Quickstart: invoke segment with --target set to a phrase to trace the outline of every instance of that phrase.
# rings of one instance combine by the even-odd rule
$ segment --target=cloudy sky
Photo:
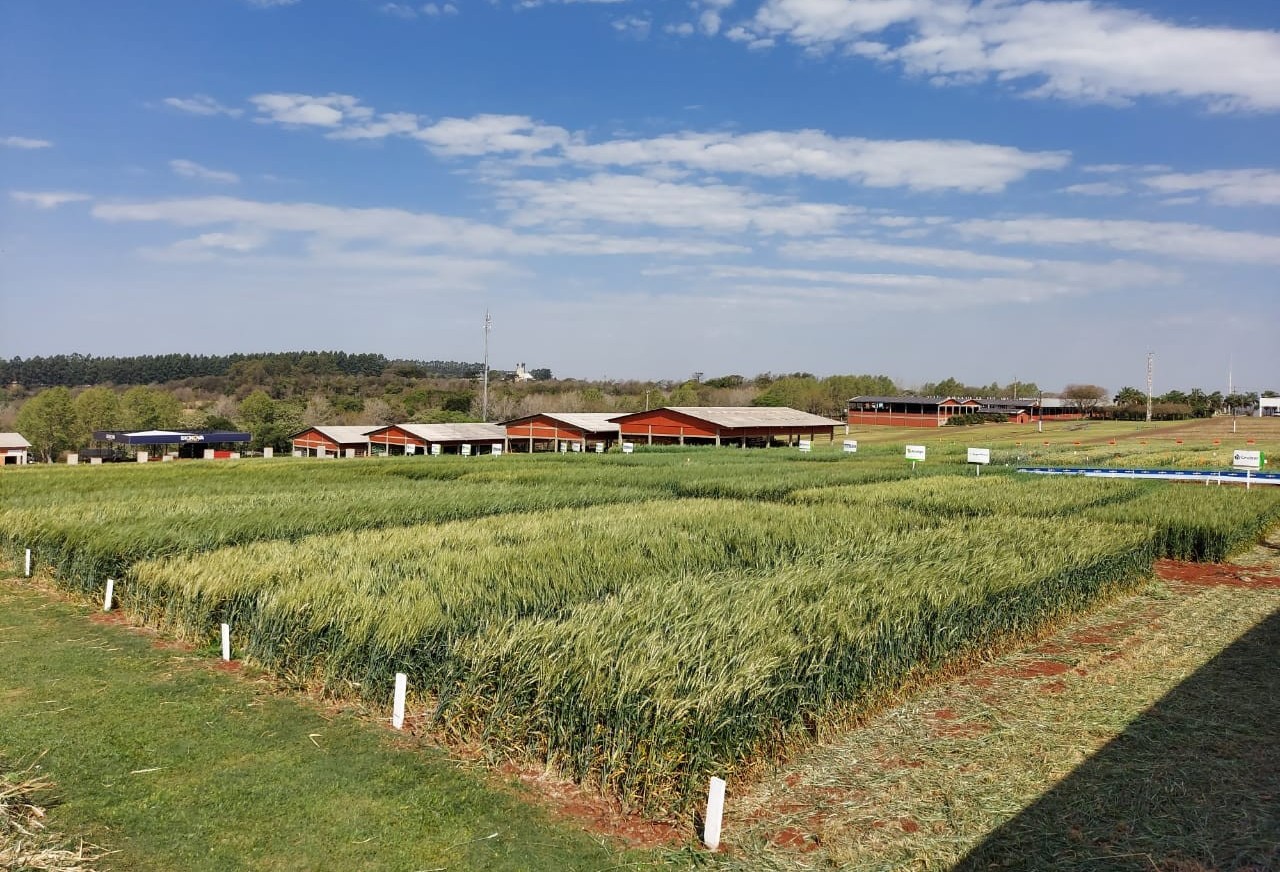
[[[189,353],[330,348],[418,358],[480,359],[484,309],[493,311],[492,365],[548,366],[561,376],[620,378],[787,371],[887,373],[905,385],[952,376],[971,382],[1033,380],[1050,389],[1081,380],[1115,388],[1144,381],[1146,352],[1156,353],[1156,388],[1225,388],[1229,363],[1239,387],[1280,390],[1280,4],[1272,0],[1121,0],[672,0],[665,2],[247,0],[71,2],[44,0],[0,7],[0,279],[7,308],[0,324],[0,355]]]

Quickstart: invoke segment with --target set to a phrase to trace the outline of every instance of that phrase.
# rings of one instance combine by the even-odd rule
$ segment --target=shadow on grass
[[[1133,721],[1126,730],[1023,812],[998,829],[954,868],[963,872],[986,870],[1159,870],[1163,872],[1206,872],[1210,870],[1280,870],[1280,649],[1280,614],[1277,610]]]

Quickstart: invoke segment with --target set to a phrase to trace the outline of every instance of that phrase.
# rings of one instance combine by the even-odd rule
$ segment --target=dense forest
[[[482,374],[484,364],[447,361],[391,360],[380,354],[350,354],[339,351],[299,351],[293,352],[217,355],[168,354],[122,357],[101,357],[77,354],[64,354],[26,359],[15,357],[7,361],[0,360],[0,383],[35,388],[59,386],[128,385],[158,384],[203,377],[227,377],[236,381],[254,377],[286,378],[295,375],[313,375],[378,376],[393,366],[418,377],[469,378]]]

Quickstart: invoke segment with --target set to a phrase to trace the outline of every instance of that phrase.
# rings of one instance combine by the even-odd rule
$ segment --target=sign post
[[[990,449],[984,448],[967,448],[967,462],[974,465],[975,469],[975,475],[980,476],[981,467],[990,463]]]
[[[917,462],[922,462],[926,460],[926,455],[927,451],[926,446],[920,445],[907,445],[905,448],[905,457],[912,461],[912,468],[914,472]]]
[[[1260,471],[1267,461],[1261,451],[1253,450],[1234,450],[1232,464],[1234,469],[1243,469],[1246,473],[1246,490],[1250,490],[1250,472],[1255,471]]]
[[[843,443],[843,453],[856,453],[858,449],[858,444],[856,440],[845,440]]]
[[[802,453],[811,453],[812,444],[811,440],[802,439],[798,441],[798,450]]]

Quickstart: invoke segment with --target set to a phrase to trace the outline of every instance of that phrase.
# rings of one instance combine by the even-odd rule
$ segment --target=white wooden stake
[[[221,623],[221,635],[222,657],[224,661],[231,661],[230,638],[230,628],[228,623]]]
[[[407,676],[403,673],[396,673],[392,721],[393,727],[398,730],[403,728],[405,708],[405,700],[407,688]]]
[[[26,577],[30,577],[31,573],[32,553],[30,548],[25,549],[25,567],[24,571]]]
[[[726,783],[722,778],[712,776],[710,780],[708,799],[704,825],[704,844],[712,851],[717,851],[719,846],[722,822]]]
[[[103,604],[103,611],[107,612],[111,610],[113,605],[114,579],[107,578],[106,587]]]

